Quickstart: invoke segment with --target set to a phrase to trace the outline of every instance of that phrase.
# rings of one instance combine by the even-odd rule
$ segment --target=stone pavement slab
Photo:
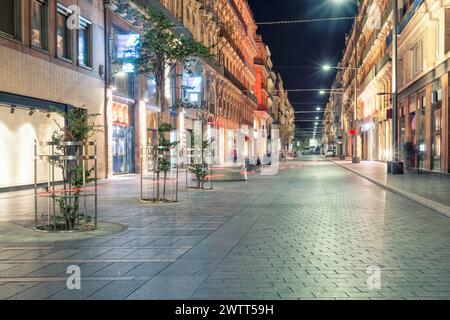
[[[336,160],[332,160],[336,163],[352,169],[364,175],[378,180],[388,185],[413,193],[443,204],[443,205],[450,206],[450,197],[448,196],[450,193],[450,175],[427,173],[418,174],[416,170],[410,171],[406,171],[404,175],[387,175],[387,164],[382,162],[372,161],[362,161],[358,164],[354,164],[350,161]]]
[[[102,183],[99,214],[104,221],[124,224],[128,229],[114,233],[79,239],[23,241],[0,241],[0,299],[299,299],[413,299],[450,298],[450,219],[399,195],[388,191],[330,162],[311,160],[290,162],[275,176],[251,176],[248,181],[220,183],[213,192],[180,192],[180,203],[166,205],[141,204],[135,198],[138,191],[138,181],[135,176]],[[68,290],[65,285],[67,266],[74,264],[81,267],[81,290]],[[367,284],[369,266],[379,267],[381,284],[380,289],[370,289]],[[27,209],[32,198],[22,197],[13,204]],[[0,210],[8,209],[12,202],[1,202],[8,196],[0,199]],[[33,215],[30,211],[21,213],[22,220]],[[0,216],[9,217],[3,210]]]

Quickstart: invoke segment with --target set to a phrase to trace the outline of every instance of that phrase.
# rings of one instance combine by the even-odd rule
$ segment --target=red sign
[[[224,127],[224,123],[220,121],[209,121],[208,124],[212,126],[219,127]]]
[[[350,129],[349,132],[350,135],[356,135],[356,130],[354,129]]]

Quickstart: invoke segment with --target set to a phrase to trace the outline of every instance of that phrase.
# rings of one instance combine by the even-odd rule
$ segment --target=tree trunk
[[[167,173],[168,172],[164,171],[164,175],[163,188],[163,200],[166,200],[166,187]]]

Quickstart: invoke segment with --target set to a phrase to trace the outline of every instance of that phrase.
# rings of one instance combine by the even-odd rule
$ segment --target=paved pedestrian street
[[[138,203],[138,177],[115,178],[101,185],[100,220],[125,225],[127,229],[114,233],[86,238],[65,240],[38,238],[28,242],[1,237],[0,262],[0,299],[441,299],[450,298],[450,219],[396,194],[392,193],[329,161],[288,161],[276,176],[250,175],[248,182],[217,182],[213,191],[181,191],[179,203],[159,205]],[[7,213],[31,206],[32,196],[4,197],[0,201],[2,228],[19,223]],[[81,271],[81,289],[68,290],[66,269],[72,265],[79,266]]]

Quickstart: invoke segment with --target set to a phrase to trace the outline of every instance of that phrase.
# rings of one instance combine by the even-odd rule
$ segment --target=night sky
[[[325,64],[336,65],[341,58],[345,42],[345,34],[349,32],[352,24],[352,20],[344,20],[281,25],[258,25],[258,33],[262,35],[264,41],[270,48],[275,71],[280,73],[283,79],[285,90],[293,89],[318,88],[330,89],[335,76],[335,71],[323,72],[321,66]],[[356,9],[354,0],[349,0],[343,4],[337,5],[331,0],[249,0],[256,22],[342,17],[354,16]],[[314,110],[319,106],[323,109],[328,99],[327,95],[321,96],[316,92],[289,92],[289,98],[296,111],[305,111]],[[323,114],[315,114],[296,114],[296,119],[313,119],[317,116],[321,115],[320,124]],[[296,122],[296,126],[303,128],[308,127],[313,129],[314,122]],[[300,137],[306,131],[298,129],[296,134]],[[298,68],[284,68],[288,66],[301,66]]]

